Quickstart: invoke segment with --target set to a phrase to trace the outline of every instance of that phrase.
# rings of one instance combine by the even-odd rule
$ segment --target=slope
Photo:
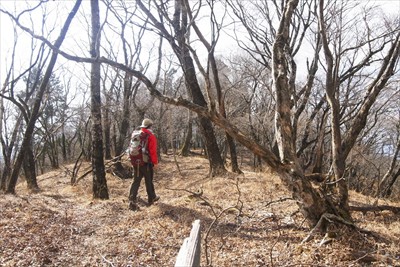
[[[106,201],[93,200],[91,193],[91,176],[84,177],[75,187],[70,185],[70,179],[66,171],[70,166],[40,176],[38,181],[42,190],[35,194],[28,194],[24,182],[17,187],[18,196],[0,195],[0,266],[173,266],[181,243],[190,232],[192,221],[200,218],[202,229],[202,266],[219,266],[400,266],[400,216],[389,212],[369,213],[353,212],[358,227],[375,232],[372,236],[344,228],[331,229],[329,239],[318,236],[304,244],[300,243],[311,231],[305,227],[303,219],[289,193],[272,173],[253,171],[243,163],[244,175],[229,174],[224,177],[208,178],[208,161],[199,155],[179,159],[179,169],[172,156],[164,156],[155,176],[156,193],[162,198],[156,205],[148,207],[141,200],[139,213],[128,210],[127,196],[131,181],[120,179],[107,172],[107,178],[111,199]],[[360,205],[371,204],[374,200],[351,191],[351,201]],[[142,200],[147,199],[143,181],[139,193]],[[400,203],[384,203],[398,206]]]

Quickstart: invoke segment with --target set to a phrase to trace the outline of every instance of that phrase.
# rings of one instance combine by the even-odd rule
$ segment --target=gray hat
[[[147,128],[153,125],[153,121],[150,119],[146,119],[148,118],[144,119],[141,126],[139,127],[143,128]]]

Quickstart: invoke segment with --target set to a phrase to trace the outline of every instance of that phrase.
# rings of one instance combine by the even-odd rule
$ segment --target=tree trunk
[[[65,133],[65,128],[63,124],[62,128],[61,145],[62,155],[64,163],[66,162],[68,158],[67,151],[67,143]]]
[[[332,159],[332,166],[334,174],[334,181],[332,181],[338,188],[336,204],[346,212],[340,215],[346,219],[351,220],[350,209],[349,210],[348,188],[346,180],[343,177],[345,170],[345,161],[344,152],[342,148],[342,138],[340,120],[340,104],[338,98],[338,91],[339,83],[337,75],[337,65],[335,65],[332,53],[329,46],[327,34],[325,26],[324,15],[324,1],[321,0],[319,4],[319,15],[323,48],[327,65],[326,68],[326,96],[330,107],[331,113],[330,121],[331,127],[331,137]]]
[[[327,116],[325,112],[322,118],[321,124],[319,128],[319,133],[317,139],[316,146],[314,149],[314,157],[313,162],[312,173],[322,173],[323,169],[324,147],[325,131],[325,127],[327,119]]]
[[[105,159],[110,159],[112,158],[111,151],[111,124],[109,108],[110,108],[110,98],[105,92],[106,104],[104,116],[104,134],[105,154]]]
[[[193,24],[193,27],[203,43],[206,47],[208,51],[208,60],[210,64],[213,76],[214,85],[217,93],[217,98],[219,109],[220,114],[225,118],[227,117],[226,112],[224,99],[222,93],[222,87],[220,81],[219,73],[216,61],[214,55],[214,46],[211,46],[205,39],[199,30],[196,24]],[[236,149],[236,145],[232,137],[226,132],[226,141],[227,141],[230,153],[232,171],[238,173],[242,173],[238,165]],[[187,2],[187,7],[190,4]],[[192,15],[190,18],[193,19]],[[212,103],[209,104],[213,105]]]
[[[125,73],[124,81],[123,104],[122,115],[118,138],[116,143],[115,152],[116,156],[122,155],[126,147],[124,147],[126,138],[129,137],[130,139],[130,133],[128,133],[130,126],[130,103],[132,92],[132,76]],[[121,178],[130,178],[131,176],[129,171],[124,168],[119,158],[117,158],[114,166],[116,174],[117,172]]]
[[[236,145],[234,139],[227,133],[226,132],[226,137],[229,148],[231,160],[231,166],[232,172],[238,173],[239,174],[244,173],[240,170],[237,157]]]
[[[289,80],[289,69],[287,57],[290,57],[287,47],[289,44],[289,32],[292,15],[298,4],[298,0],[292,0],[287,3],[281,19],[279,27],[273,47],[273,53],[272,60],[273,68],[274,90],[276,102],[275,125],[276,138],[279,151],[280,161],[284,164],[286,171],[280,170],[279,175],[293,194],[294,199],[304,202],[299,206],[306,219],[314,226],[324,213],[327,212],[335,214],[342,213],[341,209],[344,208],[345,214],[349,213],[346,206],[330,207],[321,195],[312,186],[310,181],[305,177],[304,172],[300,165],[296,152],[295,142],[296,138],[291,119],[292,119],[291,108],[292,104]]]
[[[58,169],[59,167],[59,159],[58,157],[59,153],[55,135],[50,134],[48,138],[49,150],[48,150],[50,155],[52,155],[48,157],[51,159],[51,167],[54,169]]]
[[[32,191],[36,191],[40,189],[37,183],[36,169],[35,162],[34,154],[31,148],[31,146],[29,146],[26,151],[25,158],[23,163],[23,167],[28,189]]]
[[[183,143],[180,150],[179,155],[182,156],[188,156],[190,151],[191,142],[193,133],[193,122],[191,114],[192,113],[189,109],[188,114],[188,120],[187,129],[184,142]]]
[[[108,199],[109,197],[107,183],[105,175],[105,170],[103,152],[103,138],[101,110],[101,91],[100,62],[96,61],[91,64],[91,106],[92,128],[91,132],[92,138],[92,157],[93,179],[93,197],[100,199]],[[99,57],[100,39],[100,28],[99,5],[98,0],[91,0],[91,19],[92,23],[91,42],[91,50],[90,48],[91,57],[95,59]]]
[[[49,81],[51,77],[52,71],[56,62],[58,54],[58,50],[53,50],[51,58],[42,81],[38,90],[34,104],[24,135],[20,150],[18,153],[16,160],[14,164],[9,183],[5,192],[15,194],[15,189],[20,171],[23,163],[25,152],[30,145],[36,121],[37,121],[38,115],[40,108],[43,95],[46,90]],[[59,36],[54,45],[54,49],[59,49],[67,33],[69,27],[75,15],[78,10],[82,0],[77,0],[62,29]]]
[[[209,119],[205,117],[199,116],[199,121],[200,129],[204,137],[204,140],[208,155],[211,171],[212,176],[217,176],[226,173],[226,171],[223,160],[220,153],[220,150],[217,143],[212,123]],[[182,41],[180,47],[181,55],[179,54],[182,65],[184,72],[186,85],[190,95],[191,95],[194,103],[200,105],[198,106],[207,107],[207,102],[206,102],[198,82],[194,64],[189,51],[186,43]]]
[[[212,176],[217,176],[222,175],[226,173],[226,171],[223,160],[221,156],[220,151],[214,133],[213,126],[210,120],[204,117],[199,117],[200,129],[205,140],[205,144],[210,165],[210,171]]]
[[[378,191],[378,195],[382,197],[389,197],[392,191],[393,186],[400,174],[400,167],[396,173],[393,173],[395,169],[396,163],[398,160],[398,156],[400,153],[400,134],[397,139],[397,143],[395,152],[391,161],[389,168],[382,179],[381,180],[379,184]]]
[[[104,135],[105,155],[105,159],[111,159],[112,157],[112,151],[111,128],[113,124],[112,121],[110,112],[112,103],[112,97],[113,93],[112,88],[116,87],[116,83],[119,77],[119,72],[117,72],[115,76],[110,85],[107,84],[107,79],[105,78],[103,79],[103,83],[102,87],[103,89],[103,93],[105,97],[104,119]],[[107,88],[110,88],[110,91],[107,91]],[[114,146],[114,153],[115,151],[115,147],[117,146]],[[108,67],[106,70],[108,71]]]
[[[15,143],[17,142],[18,132],[19,132],[23,117],[21,114],[17,119],[10,140],[6,144],[6,142],[2,136],[0,137],[1,141],[3,157],[4,165],[3,172],[1,178],[0,190],[5,191],[6,191],[7,185],[9,181],[8,180],[10,177],[12,170],[12,152],[14,148]]]
[[[136,1],[142,11],[146,13],[159,29],[162,32],[167,35],[165,37],[169,42],[180,62],[184,75],[186,87],[194,103],[202,107],[208,107],[207,103],[202,92],[197,78],[196,69],[192,58],[190,52],[186,37],[188,26],[188,14],[185,6],[181,0],[175,0],[175,10],[172,22],[176,36],[171,36],[161,23],[156,19],[141,1]],[[200,130],[203,135],[211,170],[210,171],[213,176],[215,176],[226,173],[225,166],[218,147],[214,131],[213,126],[209,118],[199,115],[198,122],[199,120]]]

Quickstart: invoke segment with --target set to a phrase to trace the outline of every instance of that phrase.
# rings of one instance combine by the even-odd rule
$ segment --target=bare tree
[[[35,124],[37,120],[43,96],[52,73],[52,71],[56,62],[58,54],[57,50],[54,50],[51,57],[42,81],[38,90],[30,115],[21,145],[21,147],[16,158],[6,190],[7,193],[15,193],[15,186],[16,186],[21,167],[23,163],[27,148],[31,145],[32,134],[34,130]],[[54,49],[59,49],[68,31],[70,25],[81,3],[81,0],[77,0],[71,12],[68,16],[58,38],[57,39],[54,44]],[[14,17],[11,13],[6,12],[9,16],[13,18],[17,25],[26,31],[31,32],[29,29],[20,24],[19,17]]]
[[[354,47],[349,47],[345,48],[341,42],[342,38],[339,38],[339,42],[334,45],[335,50],[333,53],[330,44],[333,38],[328,35],[327,27],[328,23],[325,18],[326,7],[323,0],[319,4],[319,21],[326,64],[326,95],[331,111],[330,119],[332,140],[332,164],[335,180],[338,186],[338,205],[348,211],[343,216],[350,218],[348,203],[348,193],[347,182],[342,178],[345,172],[346,160],[358,137],[366,125],[370,109],[376,101],[378,96],[386,86],[388,79],[392,76],[400,54],[400,32],[397,33],[393,41],[389,41],[384,40],[382,44],[375,48],[373,44],[374,39],[379,37],[367,35],[367,39]],[[387,42],[391,42],[390,48],[381,64],[379,71],[375,79],[373,79],[367,87],[363,100],[350,125],[346,133],[342,134],[341,113],[341,105],[338,92],[339,87],[350,76],[355,74],[363,67],[369,64],[373,60],[373,56],[382,50],[384,46]],[[369,50],[365,57],[358,63],[354,64],[339,75],[341,65],[340,63],[345,52],[368,44]],[[336,2],[328,4],[328,7],[335,6]],[[339,4],[339,8],[344,8],[341,4]]]
[[[158,5],[155,1],[153,6],[160,17],[160,21],[156,18],[148,7],[141,1],[136,1],[139,7],[150,20],[155,28],[169,43],[180,63],[184,74],[186,87],[195,104],[205,107],[208,105],[200,87],[195,69],[195,61],[198,61],[195,51],[191,48],[189,40],[191,23],[190,17],[191,11],[187,1],[181,0],[174,0],[174,13],[172,18],[168,16],[168,7]],[[225,173],[226,171],[215,136],[212,124],[209,119],[205,118],[199,113],[199,123],[205,142],[210,165],[210,174],[215,175]],[[172,33],[164,26],[163,22],[168,22],[172,28]],[[209,103],[211,109],[215,109],[215,103]],[[206,91],[210,91],[209,82],[206,86]]]
[[[38,44],[34,38],[31,39],[31,45],[32,51],[30,55],[29,64],[23,72],[15,77],[15,68],[14,63],[17,50],[18,39],[19,34],[14,23],[14,40],[11,57],[11,63],[1,94],[2,99],[1,124],[1,141],[4,160],[4,168],[2,174],[1,186],[2,190],[6,190],[15,160],[16,155],[24,125],[29,123],[29,116],[33,105],[32,98],[42,78],[41,73],[45,65],[48,58],[49,52],[42,43]],[[36,180],[35,157],[33,149],[33,142],[31,142],[28,149],[24,166],[25,178],[29,189],[34,190],[38,190],[38,185]],[[14,105],[17,109],[16,111],[6,110],[4,103],[5,98]],[[10,120],[6,118],[12,118],[7,115],[8,112],[15,114],[15,118]],[[24,89],[18,90],[22,80],[25,84]],[[40,8],[42,4],[37,4],[30,11]],[[29,13],[30,23],[34,24],[33,19]],[[42,16],[42,23],[46,20],[46,16]],[[8,133],[8,129],[13,127],[11,133]],[[6,14],[10,14],[5,11],[0,11]],[[14,121],[14,126],[9,124]],[[44,28],[42,27],[42,34]]]
[[[92,127],[91,131],[92,139],[92,157],[93,179],[93,198],[108,199],[109,197],[107,183],[105,175],[104,155],[103,148],[103,135],[101,109],[101,63],[96,60],[100,56],[100,37],[101,33],[100,24],[99,0],[91,0],[91,23],[92,27],[91,36],[90,52],[91,56],[95,61],[91,65],[91,113]]]
[[[394,153],[388,169],[382,178],[379,184],[378,191],[378,196],[385,197],[389,197],[393,191],[393,187],[395,183],[400,176],[400,167],[395,163],[397,163],[400,152],[400,123],[398,123],[397,128],[397,140],[396,144],[394,148]]]
[[[181,99],[173,99],[167,98],[152,88],[150,81],[135,71],[131,72],[141,78],[148,86],[161,100],[178,105],[183,105],[208,118],[228,132],[243,144],[263,158],[269,166],[279,174],[283,181],[293,193],[295,199],[299,200],[301,210],[311,225],[315,225],[327,213],[342,216],[346,219],[350,219],[347,203],[348,192],[346,185],[339,190],[337,202],[333,196],[331,199],[313,188],[310,181],[306,176],[297,156],[296,149],[296,137],[291,118],[292,101],[290,97],[292,88],[291,83],[292,73],[288,73],[294,65],[288,65],[287,57],[290,53],[289,36],[292,18],[299,1],[289,1],[284,7],[278,29],[277,29],[271,51],[272,55],[272,68],[274,80],[274,89],[276,104],[276,135],[279,151],[279,158],[271,151],[261,146],[243,134],[220,114],[214,110],[210,111],[194,103]],[[341,165],[346,157],[346,152],[350,150],[359,133],[355,128],[362,129],[365,125],[357,123],[359,117],[365,118],[365,110],[362,110],[356,118],[351,131],[354,135],[349,134],[347,140],[343,145],[344,151],[337,150],[339,161]],[[384,86],[390,76],[389,73],[393,73],[394,64],[398,56],[398,42],[395,38],[386,60],[382,63],[385,71],[379,86]],[[372,104],[376,98],[368,98],[367,103]],[[334,144],[338,143],[333,133]],[[338,146],[334,145],[332,151],[336,150]],[[325,42],[323,51],[327,51]],[[338,165],[334,168],[340,168],[344,166]]]
[[[307,71],[308,77],[304,86],[298,86],[296,82],[296,65],[294,59],[298,46],[302,44],[303,36],[307,31],[309,20],[301,19],[304,9],[303,1],[301,6],[297,0],[287,1],[272,1],[278,13],[277,27],[269,32],[270,38],[265,48],[268,53],[260,60],[265,68],[270,70],[273,82],[271,87],[266,86],[261,88],[271,91],[274,114],[275,136],[278,152],[273,151],[273,145],[260,144],[253,136],[237,126],[217,108],[218,98],[211,89],[211,77],[216,79],[217,75],[207,76],[207,68],[202,69],[198,55],[190,38],[191,30],[195,29],[197,14],[187,1],[175,1],[175,6],[159,5],[154,0],[145,5],[141,0],[136,3],[151,22],[150,29],[155,30],[168,41],[181,66],[188,90],[189,100],[182,96],[176,97],[160,91],[153,81],[140,69],[136,69],[104,57],[90,58],[77,57],[58,51],[66,58],[80,62],[108,64],[123,71],[141,81],[156,98],[165,103],[185,107],[198,114],[203,132],[212,128],[211,121],[262,159],[277,174],[292,193],[300,209],[310,226],[323,225],[330,219],[351,220],[348,203],[348,189],[343,178],[347,157],[365,127],[370,109],[394,72],[400,49],[399,29],[376,38],[366,35],[367,39],[359,45],[345,47],[341,43],[332,54],[333,39],[330,34],[335,28],[325,16],[327,11],[323,2],[319,5],[308,5],[308,10],[313,14],[318,11],[319,30],[313,32],[317,34],[312,63]],[[316,182],[306,171],[309,165],[301,161],[309,157],[304,155],[311,132],[310,120],[317,126],[312,140],[319,155],[312,169],[321,169],[321,154],[332,154],[332,172],[322,176],[331,178],[330,182],[323,180],[318,188],[311,183]],[[362,70],[372,63],[379,66],[379,72],[368,82],[363,99],[355,106],[346,106],[350,99],[350,93],[353,86],[343,86],[352,81],[349,77],[364,76]],[[323,49],[326,61],[321,67],[326,77],[314,88],[316,65],[320,61],[319,57],[320,49]],[[346,53],[351,54],[358,48],[364,48],[369,47],[365,58],[356,57],[349,61],[352,65],[340,64]],[[214,131],[208,141],[207,149],[210,156],[220,156],[219,151],[209,150],[209,146],[213,141],[216,146]],[[202,91],[195,68],[199,69],[201,74],[207,78]],[[310,103],[313,89],[318,92],[320,88],[326,88],[326,95],[314,93],[316,97]],[[303,127],[303,139],[298,140],[300,126]],[[378,56],[378,51],[385,53],[383,58]],[[194,30],[197,36],[201,39],[201,35]],[[299,33],[299,25],[304,25]],[[317,112],[310,111],[308,105]],[[328,100],[329,108],[324,104]],[[173,9],[173,16],[169,15]],[[330,149],[322,153],[325,148]]]

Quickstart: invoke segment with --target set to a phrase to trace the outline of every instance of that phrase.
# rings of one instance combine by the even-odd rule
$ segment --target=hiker
[[[137,196],[141,181],[144,176],[145,180],[145,184],[148,198],[148,204],[151,205],[155,202],[159,200],[159,196],[156,195],[153,182],[154,166],[158,165],[157,148],[157,140],[151,129],[153,122],[152,120],[146,118],[143,121],[139,131],[135,131],[132,133],[132,137],[139,132],[141,138],[140,142],[144,143],[140,149],[140,153],[142,153],[143,160],[139,159],[135,156],[130,153],[130,159],[132,164],[134,168],[134,179],[130,189],[129,196],[129,209],[134,210],[138,210],[139,208],[137,201]]]

